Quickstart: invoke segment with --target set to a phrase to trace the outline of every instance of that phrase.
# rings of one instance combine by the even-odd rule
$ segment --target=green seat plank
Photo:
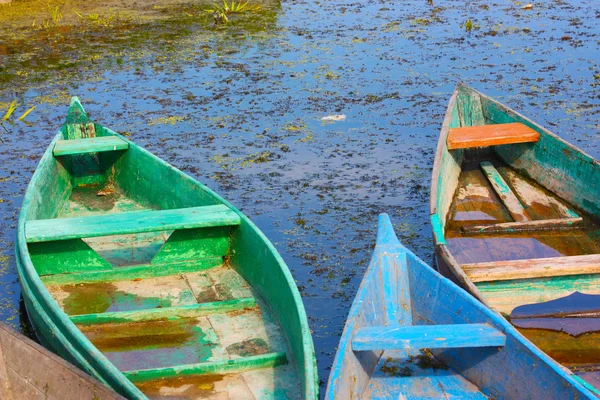
[[[126,234],[184,229],[203,228],[219,226],[230,226],[239,225],[240,217],[232,210],[223,204],[207,206],[178,209],[150,211],[138,211],[70,218],[64,218],[27,221],[25,227],[25,235],[28,243],[93,237]]]
[[[431,325],[397,326],[366,327],[358,330],[352,340],[352,350],[357,351],[364,351],[387,350],[434,348],[461,348],[505,346],[506,336],[494,327],[486,324],[453,324],[451,325]]]
[[[53,150],[54,156],[59,156],[83,154],[101,152],[121,150],[126,150],[129,146],[128,142],[116,136],[104,136],[102,137],[98,137],[78,139],[62,140],[57,141]]]
[[[78,315],[70,316],[71,321],[80,325],[89,325],[109,323],[125,323],[140,322],[167,319],[189,318],[241,310],[252,308],[256,306],[256,300],[253,298],[243,298],[216,302],[210,302],[190,305],[158,308],[142,310],[111,312]]]
[[[122,373],[131,381],[135,383],[148,381],[156,379],[195,375],[206,375],[236,373],[256,369],[273,367],[288,363],[287,357],[285,352],[273,352],[260,355],[208,362],[162,368],[128,371]]]

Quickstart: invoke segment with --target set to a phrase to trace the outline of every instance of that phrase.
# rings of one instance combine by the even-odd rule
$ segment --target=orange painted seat
[[[539,140],[541,134],[521,123],[509,123],[507,124],[496,124],[488,125],[453,128],[449,129],[447,141],[447,146],[448,150],[478,147],[484,147],[498,145],[522,143],[535,142]]]

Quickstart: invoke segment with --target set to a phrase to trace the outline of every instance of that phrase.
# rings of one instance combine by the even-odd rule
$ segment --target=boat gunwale
[[[46,315],[59,331],[63,331],[60,327],[90,355],[99,361],[100,365],[107,369],[103,372],[116,378],[119,384],[123,385],[121,393],[131,395],[138,399],[146,397],[90,342],[63,311],[52,297],[34,267],[30,257],[25,236],[25,227],[27,212],[33,197],[38,191],[37,185],[42,169],[46,167],[47,163],[53,162],[53,148],[57,141],[63,138],[63,125],[59,130],[44,153],[37,166],[26,189],[21,208],[18,221],[16,242],[17,260],[17,268],[20,278],[30,282],[32,286],[30,295],[37,301],[41,309],[36,311],[42,316]],[[303,353],[303,372],[297,367],[298,378],[304,398],[312,399],[318,397],[318,378],[316,370],[316,360],[314,347],[305,309],[291,272],[271,242],[257,226],[245,215],[235,207],[201,182],[186,174],[147,150],[108,128],[96,123],[103,128],[106,135],[114,135],[126,141],[130,147],[142,152],[163,167],[173,170],[181,178],[197,186],[221,204],[225,205],[240,216],[241,221],[263,242],[267,250],[271,252],[289,287],[298,314]],[[284,334],[291,361],[298,365],[298,355],[294,352],[288,335]],[[105,381],[100,373],[95,368],[88,372],[101,381]],[[69,338],[64,338],[69,342],[63,344],[73,347]]]

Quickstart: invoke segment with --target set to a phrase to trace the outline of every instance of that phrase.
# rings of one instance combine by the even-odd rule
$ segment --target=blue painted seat
[[[365,327],[358,330],[352,340],[352,350],[357,351],[436,348],[460,348],[505,346],[506,336],[496,328],[484,323],[475,323],[473,324],[431,325],[397,326]]]

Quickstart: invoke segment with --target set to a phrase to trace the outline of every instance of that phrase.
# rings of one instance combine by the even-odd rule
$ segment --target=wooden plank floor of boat
[[[298,398],[300,391],[296,372],[287,354],[285,339],[267,307],[254,293],[241,276],[222,259],[217,265],[210,263],[195,271],[188,268],[161,276],[136,275],[137,269],[129,266],[148,263],[169,236],[170,232],[159,232],[109,236],[84,239],[89,245],[114,266],[113,270],[92,274],[88,272],[41,276],[48,290],[61,307],[91,342],[150,398],[196,398],[219,399],[227,393],[230,398]],[[58,217],[64,218],[144,210],[141,206],[112,188],[103,196],[98,196],[99,188],[76,188]],[[182,368],[188,372],[182,374],[175,371]]]
[[[461,375],[438,360],[426,350],[419,351],[413,350],[407,351],[388,350],[383,353],[366,391],[363,398],[368,399],[385,399],[396,398],[427,399],[442,398],[451,399],[455,398],[466,399],[487,399],[488,397],[481,392],[478,387]]]

